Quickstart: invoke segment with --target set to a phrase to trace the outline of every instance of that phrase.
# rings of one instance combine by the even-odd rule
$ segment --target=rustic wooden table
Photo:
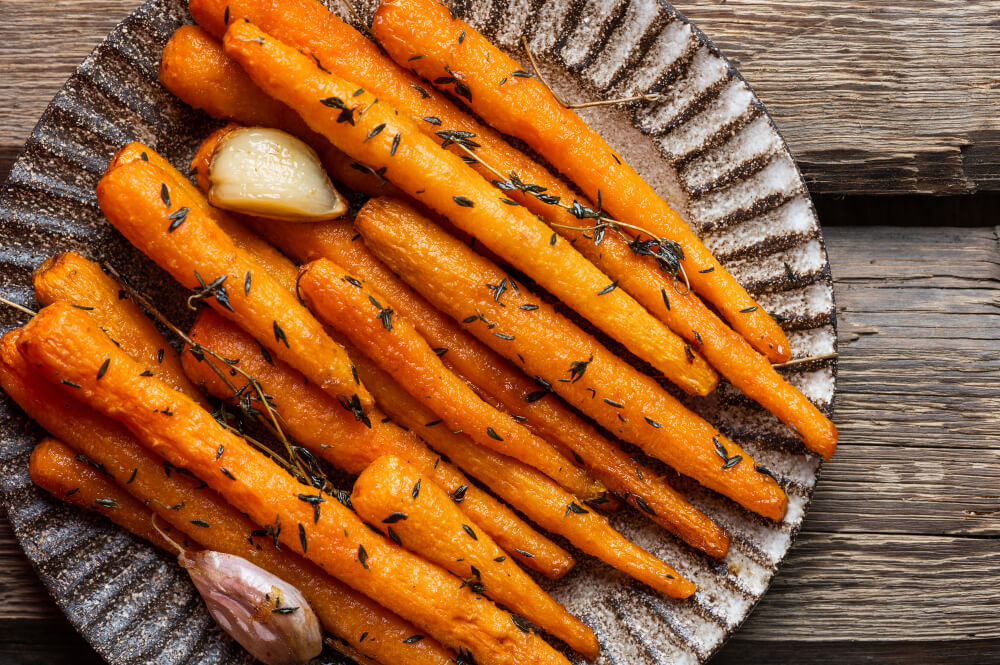
[[[836,284],[841,356],[836,415],[842,442],[836,458],[826,466],[803,531],[774,584],[749,621],[714,663],[882,663],[908,665],[1000,663],[1000,402],[1000,240],[992,211],[1000,200],[987,192],[1000,189],[1000,37],[1000,2],[960,0],[685,0],[676,2],[738,65],[775,117],[817,197]],[[138,0],[0,0],[0,181],[48,100],[74,68]],[[71,629],[38,583],[4,521],[0,517],[0,663],[82,665],[102,662]]]

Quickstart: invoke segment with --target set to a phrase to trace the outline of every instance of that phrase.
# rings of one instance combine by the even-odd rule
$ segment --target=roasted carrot
[[[787,497],[774,479],[759,470],[749,454],[671,396],[653,379],[637,371],[543,301],[523,288],[518,292],[509,291],[501,306],[481,286],[504,279],[504,272],[409,207],[408,213],[380,219],[369,215],[355,222],[371,250],[406,281],[417,288],[436,306],[455,319],[465,322],[468,331],[521,367],[613,433],[696,480],[761,515],[780,521],[787,507]],[[498,339],[496,332],[512,339]]]
[[[520,460],[540,470],[585,501],[602,496],[606,489],[561,455],[552,445],[536,436],[523,426],[485,402],[459,377],[446,368],[436,353],[408,321],[383,304],[385,298],[327,259],[320,259],[303,267],[299,285],[300,294],[319,318],[336,329],[393,376],[410,394],[424,402],[450,430],[462,430],[480,445]]]
[[[161,548],[170,549],[167,541],[153,528],[151,511],[109,479],[87,463],[77,458],[73,450],[65,444],[47,436],[34,447],[29,460],[29,473],[34,483],[47,491],[56,498],[81,508],[102,514],[119,526]]]
[[[298,269],[269,243],[265,241],[243,225],[237,215],[212,207],[205,196],[186,178],[164,158],[150,148],[138,142],[132,142],[124,146],[116,152],[109,165],[109,171],[119,165],[140,160],[157,169],[164,182],[168,185],[168,191],[181,190],[230,237],[237,247],[253,254],[259,261],[267,263],[272,277],[288,289],[292,290],[297,279]]]
[[[509,508],[468,481],[462,473],[430,450],[411,433],[388,421],[376,407],[371,411],[366,422],[361,422],[298,372],[279,360],[269,359],[250,336],[211,310],[201,310],[190,333],[192,339],[226,358],[239,359],[239,367],[259,381],[265,392],[273,398],[273,405],[292,439],[347,473],[358,474],[380,455],[393,454],[404,458],[450,493],[464,496],[460,509],[517,559],[550,578],[560,577],[573,566],[574,560],[567,552],[526,524]],[[192,380],[218,399],[233,399],[233,391],[208,365],[209,360],[199,361],[189,352],[182,356],[183,367]],[[240,391],[247,384],[246,379],[239,375],[230,378],[230,383]],[[535,555],[529,559],[517,554],[518,550],[531,552]]]
[[[203,397],[183,372],[178,355],[152,322],[128,296],[121,285],[113,278],[105,273],[99,265],[74,252],[67,252],[45,260],[33,273],[33,283],[37,300],[45,306],[61,299],[89,312],[98,325],[130,355],[143,364],[146,370],[197,401],[203,401]]]
[[[407,63],[420,75],[440,85],[468,91],[464,96],[471,107],[494,128],[523,140],[612,215],[679,243],[684,250],[684,267],[693,287],[719,310],[736,330],[768,357],[777,362],[789,359],[790,347],[784,332],[712,255],[681,217],[610,147],[600,134],[558,101],[544,83],[531,75],[521,76],[522,67],[465,22],[453,18],[446,7],[430,0],[384,0],[376,13],[372,28],[379,41],[397,63]]]
[[[604,516],[577,503],[571,495],[546,476],[526,465],[477,445],[464,434],[457,434],[444,428],[430,428],[422,431],[422,435],[434,449],[450,458],[456,465],[487,484],[494,492],[518,508],[543,528],[564,537],[576,547],[640,581],[672,597],[686,597],[695,591],[694,584],[680,576],[673,568],[624,537],[612,527]],[[402,425],[414,428],[432,414],[368,358],[360,354],[353,354],[359,371],[390,415]]]
[[[175,31],[162,52],[159,73],[160,82],[171,92],[191,106],[203,110],[213,117],[243,124],[277,128],[293,134],[312,146],[318,153],[330,176],[350,188],[372,196],[391,194],[395,189],[368,168],[356,163],[309,129],[291,109],[264,94],[222,50],[221,44],[200,28],[193,26],[182,26]]]
[[[486,596],[516,612],[564,642],[590,660],[598,656],[599,644],[593,632],[543,590],[476,524],[471,524],[449,495],[415,467],[399,457],[387,455],[373,461],[356,480],[351,496],[352,504],[362,519],[408,549],[445,568],[478,588]]]
[[[703,394],[715,387],[716,375],[699,355],[689,362],[683,341],[620,289],[617,285],[525,208],[503,204],[504,197],[457,156],[438,147],[437,143],[421,133],[416,124],[367,92],[348,81],[320,70],[310,58],[270,37],[249,22],[231,24],[223,44],[228,54],[239,62],[260,87],[296,110],[304,120],[352,157],[384,171],[386,179],[476,237],[497,254],[528,275],[689,392]]]
[[[170,189],[159,169],[141,159],[117,166],[103,176],[98,185],[98,200],[106,216],[130,241],[223,315],[232,318],[275,354],[300,370],[333,396],[360,409],[371,408],[371,398],[363,386],[354,380],[346,353],[326,335],[319,323],[300,303],[245,250],[238,248],[213,219],[184,188]]]
[[[344,582],[405,618],[446,646],[471,653],[476,662],[491,664],[530,662],[567,664],[567,660],[537,636],[521,632],[502,611],[441,569],[403,551],[363,525],[359,518],[331,495],[315,494],[325,500],[317,517],[314,512],[315,503],[297,497],[310,491],[238,436],[221,427],[207,411],[154,377],[142,376],[141,366],[114,345],[82,311],[59,301],[41,310],[23,329],[16,348],[48,380],[102,414],[117,418],[148,448],[160,453],[176,466],[195,474],[258,524],[270,525],[269,533],[286,548],[304,555]],[[99,380],[96,374],[109,358],[108,367]]]
[[[0,386],[34,419],[50,432],[57,433],[75,452],[84,456],[86,463],[73,460],[89,474],[74,467],[44,486],[50,491],[65,487],[58,496],[84,507],[92,506],[137,535],[149,539],[151,509],[164,521],[203,547],[242,556],[293,584],[305,594],[327,630],[338,637],[358,644],[358,637],[367,632],[370,638],[363,642],[364,649],[387,665],[443,665],[450,662],[450,653],[431,637],[418,642],[406,641],[419,631],[411,624],[292,553],[275,549],[271,536],[252,536],[259,527],[195,478],[166,464],[162,459],[145,449],[123,426],[83,405],[34,373],[16,349],[19,329],[0,339]],[[142,515],[131,514],[130,503],[119,496],[123,488],[141,505]],[[103,496],[119,502],[113,510],[106,504],[90,505]],[[39,455],[37,446],[32,458],[32,475],[38,483],[35,458]]]

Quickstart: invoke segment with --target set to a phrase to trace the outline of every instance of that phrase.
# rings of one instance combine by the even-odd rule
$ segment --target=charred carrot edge
[[[33,418],[85,459],[72,468],[59,497],[86,507],[94,507],[120,525],[149,540],[150,525],[151,510],[172,527],[200,546],[242,556],[293,584],[304,593],[326,629],[334,635],[353,642],[365,631],[374,639],[364,642],[365,650],[387,665],[444,665],[451,662],[452,654],[431,637],[417,642],[406,640],[419,632],[415,626],[333,578],[295,554],[276,549],[270,536],[253,536],[258,527],[194,477],[174,467],[146,449],[118,423],[90,409],[35,374],[15,348],[20,331],[13,331],[0,340],[0,385]],[[122,488],[139,503],[143,517],[129,516],[130,503],[120,498]],[[117,501],[121,509],[92,503],[103,496]],[[38,447],[32,457],[33,478]],[[51,492],[55,486],[43,484]]]
[[[171,550],[171,546],[153,527],[151,522],[152,512],[113,482],[84,461],[77,459],[75,452],[67,445],[51,437],[46,437],[39,442],[32,451],[29,462],[29,473],[34,483],[62,501],[103,515],[115,524],[163,549]]]
[[[362,519],[408,549],[454,573],[488,597],[517,613],[565,642],[588,659],[597,658],[600,646],[593,632],[542,589],[484,532],[461,512],[451,496],[415,467],[399,457],[387,455],[374,460],[356,480],[351,496],[352,504]]]
[[[791,349],[784,332],[712,255],[681,217],[593,130],[577,114],[563,106],[539,79],[516,75],[523,68],[465,22],[455,19],[446,7],[430,0],[386,0],[379,5],[372,28],[380,43],[398,64],[405,63],[426,79],[469,92],[465,97],[474,111],[499,131],[521,138],[615,217],[647,228],[651,232],[680,243],[684,251],[686,272],[695,290],[709,300],[752,345],[777,363],[788,359]]]
[[[516,507],[544,529],[563,536],[576,547],[657,590],[672,597],[685,598],[695,591],[694,584],[685,579],[670,566],[627,539],[611,527],[604,516],[577,503],[572,496],[543,474],[524,464],[478,446],[464,434],[456,434],[442,427],[422,431],[422,436],[437,451],[447,456],[460,468],[489,485],[494,492]],[[360,354],[353,354],[360,372],[391,416],[402,425],[413,428],[423,421],[431,413],[369,359]]]
[[[203,299],[220,313],[235,320],[277,356],[289,362],[333,396],[367,410],[373,404],[370,395],[354,379],[347,353],[325,334],[321,325],[295,297],[271,275],[245,250],[238,248],[186,188],[176,187],[172,190],[164,180],[162,171],[148,162],[138,160],[116,166],[102,177],[97,188],[99,204],[109,221],[134,245],[163,267],[182,285],[204,295]]]
[[[48,381],[105,415],[119,419],[144,445],[199,477],[257,524],[271,525],[270,531],[281,545],[313,561],[345,583],[394,611],[446,646],[469,651],[477,662],[495,665],[528,662],[568,664],[567,659],[535,635],[522,633],[499,608],[474,593],[445,571],[403,551],[367,527],[332,495],[315,494],[325,501],[320,505],[297,497],[305,488],[242,438],[221,427],[205,409],[153,377],[141,376],[141,366],[112,343],[83,311],[59,302],[42,309],[23,329],[16,348]],[[109,358],[109,367],[99,381],[95,375]],[[457,613],[465,619],[460,622],[453,621]],[[314,506],[322,506],[317,517]]]
[[[270,37],[248,21],[230,25],[223,46],[263,90],[290,105],[312,127],[352,157],[385,171],[385,177],[406,193],[450,219],[457,226],[475,235],[481,242],[535,280],[689,392],[705,394],[715,387],[717,377],[704,360],[685,352],[685,342],[643,308],[532,213],[521,207],[503,204],[504,197],[457,156],[441,149],[411,121],[371,94],[341,78],[321,71],[310,58]]]
[[[128,296],[121,285],[97,264],[74,252],[67,252],[47,259],[36,268],[33,274],[33,284],[37,300],[45,306],[61,299],[89,312],[98,325],[128,353],[144,365],[145,369],[195,400],[204,403],[204,398],[183,373],[178,355],[152,322]]]
[[[395,454],[409,461],[451,494],[464,498],[458,506],[508,552],[520,561],[549,578],[557,578],[569,571],[575,563],[572,556],[528,525],[508,507],[474,485],[452,465],[431,451],[412,433],[401,429],[376,408],[369,413],[367,421],[362,422],[299,373],[281,361],[270,358],[250,336],[210,309],[202,309],[189,334],[194,340],[227,358],[238,359],[241,368],[258,380],[267,394],[273,396],[273,404],[288,433],[299,444],[348,473],[357,474],[381,454]],[[182,355],[182,364],[190,379],[219,399],[233,399],[232,391],[205,361],[200,361],[188,352]],[[238,390],[247,382],[241,375],[229,379]],[[535,557],[523,558],[516,550],[533,552]]]
[[[299,285],[300,295],[318,317],[336,329],[393,376],[406,390],[429,406],[450,430],[462,430],[480,445],[514,457],[540,470],[585,501],[602,496],[607,490],[562,456],[552,445],[532,434],[529,430],[483,401],[465,382],[445,367],[442,361],[410,323],[382,304],[387,299],[327,259],[320,259],[303,267]]]
[[[275,269],[270,270],[272,276],[288,289],[293,289],[298,273],[297,268],[286,260],[282,264],[283,255],[270,244],[242,225],[235,215],[211,206],[203,194],[186,178],[164,158],[147,146],[137,142],[132,142],[124,146],[116,152],[109,164],[108,171],[120,165],[140,160],[157,169],[168,187],[168,191],[181,190],[232,239],[236,246],[251,253],[260,260],[268,259]],[[236,126],[229,126],[217,132]]]
[[[363,274],[377,280],[378,285],[390,284],[394,307],[411,316],[421,333],[433,344],[444,350],[442,360],[456,368],[457,372],[514,414],[526,419],[526,423],[550,441],[561,443],[587,468],[612,491],[625,498],[643,514],[679,535],[684,541],[714,557],[726,556],[730,539],[725,531],[692,505],[654,470],[643,464],[597,432],[557,399],[467,332],[404,284],[361,243],[349,239],[358,232],[353,224],[345,229],[341,221],[339,231],[341,254],[353,258],[352,265],[362,266]],[[397,217],[411,215],[411,209],[391,199],[371,199],[357,214],[362,223],[394,223]],[[338,246],[332,226],[329,230],[297,235],[316,239],[309,245],[317,252]],[[585,375],[588,365],[583,362],[567,368],[561,379],[577,381]],[[294,244],[295,234],[282,234]],[[513,292],[517,285],[505,288]]]
[[[203,110],[213,117],[243,124],[277,128],[297,136],[316,150],[331,177],[352,189],[372,196],[391,194],[395,189],[384,180],[331,146],[328,141],[311,131],[291,109],[263,93],[223,51],[221,44],[200,28],[193,26],[182,26],[176,30],[163,49],[159,72],[159,81],[172,93],[191,106]]]
[[[405,204],[397,203],[399,214],[385,219],[368,216],[355,221],[369,248],[405,281],[418,288],[435,306],[466,325],[469,332],[520,366],[527,374],[539,377],[558,394],[620,438],[633,443],[677,470],[761,515],[780,521],[787,507],[787,497],[774,479],[760,470],[749,454],[671,396],[652,378],[642,374],[543,301],[526,291],[509,292],[502,307],[480,285],[504,279],[504,273],[494,264],[474,252]],[[571,373],[582,362],[586,368],[579,380],[573,381]],[[478,314],[495,326],[489,330]],[[498,332],[514,339],[502,340],[495,336]]]

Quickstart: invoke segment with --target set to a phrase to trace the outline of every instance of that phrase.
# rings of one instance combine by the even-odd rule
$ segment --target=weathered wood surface
[[[674,4],[696,22],[723,52],[730,56],[767,106],[782,131],[814,193],[958,193],[1000,189],[1000,44],[1000,0],[677,0]],[[140,3],[136,0],[0,0],[0,180],[4,177],[43,108],[74,68],[118,21]]]
[[[876,662],[902,665],[1000,663],[1000,471],[1000,244],[995,228],[830,227],[825,230],[836,286],[842,352],[836,413],[843,440],[836,456],[824,469],[804,529],[772,587],[746,625],[723,650],[715,663],[826,663],[833,652],[842,665]],[[0,529],[0,662],[25,665],[41,652],[49,665],[87,665],[76,637],[35,583],[8,532]],[[5,659],[4,644],[28,646],[37,651]]]

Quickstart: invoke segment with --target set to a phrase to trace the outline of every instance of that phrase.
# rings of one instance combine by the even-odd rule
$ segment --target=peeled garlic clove
[[[228,133],[219,141],[210,163],[208,176],[210,181],[209,200],[216,207],[253,215],[287,221],[311,222],[333,219],[344,214],[348,205],[332,184],[315,151],[296,137],[276,129],[249,127],[236,129]]]
[[[322,649],[322,636],[318,619],[298,589],[241,557],[209,550],[192,554],[184,553],[178,558],[203,598],[210,613],[220,626],[255,658],[267,665],[302,665],[318,655]]]

